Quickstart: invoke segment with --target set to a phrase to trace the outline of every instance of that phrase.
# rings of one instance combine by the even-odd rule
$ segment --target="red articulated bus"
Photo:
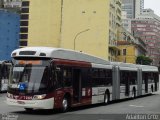
[[[59,48],[41,47],[27,47],[25,48],[18,49],[12,52],[13,63],[13,67],[11,71],[7,95],[7,104],[9,105],[22,107],[27,110],[40,109],[60,109],[63,111],[67,111],[71,107],[72,107],[101,103],[107,104],[110,101],[139,96],[157,91],[159,87],[158,85],[159,83],[158,68],[154,66],[146,66],[138,65],[123,63],[112,63],[103,59],[80,52],[64,49]]]
[[[13,62],[14,65],[11,74],[7,97],[7,103],[10,105],[19,106],[23,107],[27,110],[38,109],[51,109],[56,108],[54,109],[61,108],[64,112],[70,107],[85,105],[104,102],[107,103],[111,99],[112,89],[111,84],[112,86],[112,67],[109,62],[102,59],[79,52],[57,48],[41,47],[29,47],[18,49],[12,52]],[[100,82],[96,80],[101,79]],[[97,84],[99,87],[98,89]]]

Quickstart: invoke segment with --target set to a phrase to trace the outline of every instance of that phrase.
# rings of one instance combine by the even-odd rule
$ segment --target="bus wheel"
[[[109,92],[106,92],[104,96],[104,104],[108,104],[110,100]]]
[[[131,98],[132,96],[132,98],[136,98],[136,91],[137,90],[133,89],[132,94]]]
[[[69,106],[69,102],[67,98],[65,96],[62,101],[62,112],[66,112],[68,110]]]

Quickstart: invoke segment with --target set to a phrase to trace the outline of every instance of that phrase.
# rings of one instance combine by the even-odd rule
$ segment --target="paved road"
[[[98,105],[89,106],[85,107],[81,107],[75,108],[66,113],[61,113],[57,111],[42,111],[44,110],[39,111],[35,111],[31,113],[27,112],[22,108],[14,107],[7,106],[5,102],[5,95],[7,94],[0,94],[0,110],[1,116],[0,118],[3,120],[8,117],[9,119],[8,120],[17,120],[18,117],[18,120],[128,120],[126,119],[130,120],[135,114],[139,114],[142,116],[135,116],[138,117],[143,117],[150,118],[147,120],[155,120],[160,119],[160,115],[158,117],[158,113],[159,115],[160,113],[160,92],[157,92],[157,93],[132,100],[125,100],[117,102],[113,102],[108,105],[104,106],[100,104]],[[157,115],[157,116],[146,116],[149,115],[155,115],[153,114]],[[137,120],[137,118],[133,119],[131,120]]]

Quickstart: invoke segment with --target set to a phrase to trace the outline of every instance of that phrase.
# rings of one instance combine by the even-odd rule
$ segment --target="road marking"
[[[129,105],[129,106],[134,107],[145,107],[143,106],[133,105]]]

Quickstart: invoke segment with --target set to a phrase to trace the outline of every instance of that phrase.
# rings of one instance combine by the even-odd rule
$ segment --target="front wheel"
[[[69,106],[69,102],[67,98],[63,98],[62,103],[62,112],[66,112],[68,110]]]

